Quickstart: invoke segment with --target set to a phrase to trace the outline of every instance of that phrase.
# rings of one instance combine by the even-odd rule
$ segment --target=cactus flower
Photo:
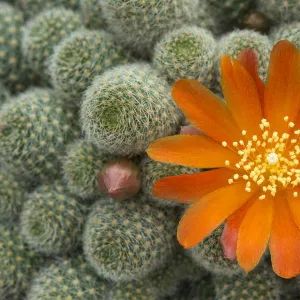
[[[255,268],[268,246],[269,247],[274,272],[283,278],[290,278],[300,274],[300,148],[299,144],[300,132],[300,53],[294,45],[287,41],[280,41],[274,47],[271,53],[267,79],[265,85],[257,75],[258,59],[255,51],[244,49],[236,60],[225,55],[221,57],[222,88],[226,104],[197,81],[184,79],[175,83],[173,89],[173,97],[192,125],[202,131],[205,135],[180,135],[164,137],[153,142],[147,150],[149,157],[158,161],[198,168],[211,169],[201,173],[167,177],[159,180],[155,183],[153,191],[156,197],[191,204],[179,223],[177,235],[180,244],[186,248],[191,248],[200,242],[222,223],[226,221],[222,239],[223,246],[229,258],[236,258],[240,266],[247,272]]]

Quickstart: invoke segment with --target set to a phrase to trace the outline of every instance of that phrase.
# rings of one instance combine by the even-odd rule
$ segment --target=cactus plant
[[[0,114],[0,151],[1,157],[11,170],[17,175],[31,179],[52,178],[57,176],[60,172],[60,159],[64,152],[65,148],[65,144],[73,138],[77,134],[72,111],[64,107],[62,98],[55,91],[48,89],[34,88],[22,94],[3,105]]]
[[[263,13],[274,22],[279,24],[284,23],[288,23],[299,20],[300,5],[299,1],[295,0],[257,0],[257,9],[261,12]]]
[[[145,201],[139,196],[133,200],[129,200],[120,202],[109,199],[103,199],[94,205],[87,220],[84,233],[84,251],[88,261],[100,276],[115,280],[137,280],[148,275],[152,271],[163,264],[174,251],[175,243],[174,236],[176,232],[176,218],[171,210],[165,210],[143,203],[137,203]]]
[[[164,36],[160,42],[155,47],[153,58],[153,65],[159,70],[161,74],[165,76],[171,84],[182,78],[187,78],[199,80],[203,84],[207,86],[211,85],[214,73],[214,64],[217,54],[217,44],[210,32],[204,29],[193,26],[185,26],[180,29],[171,32]]]
[[[106,300],[109,289],[109,284],[92,273],[87,266],[84,260],[79,254],[70,258],[58,258],[48,266],[42,269],[39,275],[35,277],[30,288],[26,300],[60,300],[79,300],[83,299],[88,300]]]
[[[80,235],[84,222],[84,214],[85,210],[78,200],[71,197],[66,189],[56,183],[57,184],[51,186],[45,185],[40,187],[30,195],[29,200],[25,202],[21,215],[21,232],[28,244],[34,251],[49,254],[54,254],[66,252],[75,248],[79,240]]]
[[[216,294],[216,299],[221,300],[230,299],[234,300],[247,299],[279,299],[279,293],[278,286],[275,275],[267,266],[261,266],[260,269],[255,270],[246,275],[227,276],[224,274],[215,275],[213,280],[214,282]]]
[[[213,273],[230,275],[235,274],[242,273],[242,269],[239,266],[236,260],[233,261],[225,258],[220,240],[221,235],[223,231],[223,225],[221,225],[209,236],[199,244],[192,248],[189,252],[192,258],[198,265],[203,267],[209,271]]]
[[[98,146],[98,148],[116,155],[135,155],[143,152],[153,140],[163,136],[170,135],[176,132],[178,126],[182,116],[169,95],[169,87],[165,81],[159,77],[158,73],[145,63],[135,63],[127,65],[120,66],[106,72],[102,75],[96,78],[85,94],[81,107],[81,121],[83,130],[88,138]]]
[[[37,15],[27,23],[24,31],[22,43],[23,51],[29,63],[33,69],[46,79],[48,79],[48,66],[49,64],[48,59],[53,52],[56,45],[71,33],[77,30],[83,29],[83,25],[79,15],[71,10],[69,10],[62,8],[56,8],[44,11]]]
[[[151,1],[129,0],[102,0],[101,4],[103,9],[103,13],[107,20],[108,27],[114,34],[116,39],[132,50],[143,56],[150,55],[156,42],[160,39],[162,35],[166,33],[171,29],[180,28],[182,25],[194,23],[197,18],[197,12],[198,0],[173,0],[165,1],[155,0]]]
[[[66,154],[64,161],[63,169],[65,181],[70,191],[75,194],[85,198],[100,194],[97,181],[97,176],[102,169],[105,163],[113,158],[113,155],[106,154],[101,151],[97,150],[93,144],[85,140],[78,140],[68,146]]]
[[[20,235],[18,226],[14,226],[11,228],[0,226],[0,266],[1,264],[0,273],[0,299],[18,300],[22,296],[29,285],[31,278],[38,269],[44,260],[27,249],[26,245],[24,244]]]
[[[0,3],[0,79],[7,88],[13,93],[21,92],[27,87],[38,82],[38,78],[37,74],[33,72],[24,58],[21,47],[21,42],[23,30],[23,14],[9,4]]]
[[[300,49],[300,22],[295,22],[288,24],[284,24],[280,26],[273,29],[270,35],[271,40],[274,44],[280,40],[287,40],[291,42],[299,49]]]
[[[116,282],[111,290],[110,295],[110,299],[115,300],[157,300],[157,295],[155,289],[151,286],[149,281],[147,280],[136,280],[127,282],[120,281]]]
[[[17,5],[24,11],[27,17],[32,17],[34,16],[40,12],[46,9],[51,9],[53,8],[62,6],[66,8],[74,9],[78,8],[80,0],[16,0]]]
[[[17,70],[18,70],[22,54],[21,53],[21,40],[23,21],[23,14],[19,11],[10,5],[5,3],[0,3],[0,79],[4,79]]]
[[[126,58],[122,52],[121,48],[114,44],[109,34],[103,31],[92,31],[85,30],[74,32],[55,47],[54,53],[50,60],[50,65],[49,70],[54,87],[73,97],[81,97],[82,92],[88,87],[96,76],[101,74],[106,70],[117,64],[126,62]]]
[[[80,0],[80,9],[82,18],[86,26],[91,29],[97,29],[104,28],[106,27],[106,23],[101,6],[101,1],[97,0]]]
[[[12,219],[18,215],[22,208],[24,200],[26,199],[26,192],[25,183],[16,179],[8,170],[1,168],[0,171],[0,222],[6,221]]]
[[[219,51],[220,55],[225,54],[231,57],[236,58],[242,50],[246,48],[251,49],[255,49],[258,55],[259,61],[259,65],[258,72],[262,80],[266,79],[270,53],[271,53],[271,43],[268,37],[257,32],[250,30],[236,30],[232,32],[223,36],[219,42]],[[219,66],[219,59],[217,62]]]
[[[192,174],[196,173],[200,171],[200,169],[193,168],[176,165],[158,162],[153,160],[146,156],[142,161],[140,165],[141,173],[141,187],[144,194],[152,201],[156,204],[162,206],[177,206],[179,202],[175,202],[167,200],[161,199],[153,195],[153,188],[156,181],[162,178],[170,176],[174,176],[184,174]]]

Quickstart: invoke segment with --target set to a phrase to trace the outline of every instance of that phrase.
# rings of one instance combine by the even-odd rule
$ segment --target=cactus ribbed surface
[[[71,33],[77,30],[83,29],[83,24],[81,20],[80,15],[70,10],[62,8],[55,8],[53,9],[44,11],[37,15],[32,19],[30,19],[26,25],[23,36],[23,51],[31,67],[38,73],[46,79],[49,79],[49,58],[53,52],[56,45]]]
[[[166,33],[170,30],[180,27],[185,24],[193,24],[197,19],[197,12],[198,0],[170,0],[166,1],[156,0],[149,1],[133,0],[102,0],[101,3],[103,10],[103,14],[108,22],[108,27],[114,34],[115,38],[134,52],[137,52],[139,55],[146,56],[150,55],[156,42]]]
[[[61,6],[67,8],[74,9],[78,8],[80,0],[16,0],[18,6],[24,11],[26,16],[28,17],[32,17],[36,15],[40,12],[46,9],[50,9]]]
[[[52,178],[56,176],[60,173],[60,158],[64,154],[65,144],[77,135],[74,113],[69,108],[65,108],[62,97],[54,90],[48,89],[34,88],[5,103],[1,108],[0,113],[0,151],[1,157],[8,166],[12,172],[19,176],[23,176],[29,178]]]
[[[110,296],[112,300],[158,300],[155,290],[152,286],[149,285],[149,281],[145,280],[138,280],[127,282],[117,282],[113,287],[110,293]]]
[[[75,32],[68,37],[55,48],[53,56],[51,57],[49,70],[53,84],[56,89],[61,90],[67,95],[80,98],[82,93],[92,82],[95,77],[101,74],[106,70],[117,64],[126,62],[126,58],[122,52],[121,48],[113,43],[110,35],[103,31],[91,31],[85,30]]]
[[[221,300],[230,299],[235,300],[250,299],[248,300],[263,299],[275,300],[279,299],[279,293],[278,284],[276,280],[275,274],[265,265],[265,266],[258,268],[246,275],[227,276],[223,274],[215,275],[214,278],[214,282],[216,294],[216,299]]]
[[[250,30],[236,30],[229,33],[225,35],[220,39],[219,44],[219,55],[225,54],[231,57],[236,58],[243,49],[255,49],[258,55],[259,61],[259,65],[258,72],[262,80],[266,79],[269,61],[269,57],[271,52],[272,46],[270,41],[268,37],[257,32]],[[217,62],[219,68],[219,59]]]
[[[84,233],[84,252],[90,264],[100,276],[114,280],[136,280],[145,277],[152,271],[160,267],[172,255],[175,245],[175,237],[177,220],[172,209],[165,210],[143,203],[143,199],[137,196],[136,200],[128,200],[120,202],[109,199],[103,199],[94,205],[87,220]]]
[[[44,267],[41,271],[39,275],[35,277],[27,296],[27,300],[103,300],[107,300],[107,297],[110,287],[109,283],[96,276],[88,267],[81,255],[77,255],[71,258],[61,258],[57,259],[48,266]]]
[[[104,28],[106,27],[106,23],[101,6],[101,4],[102,0],[80,0],[80,11],[84,22],[87,27],[91,29],[99,29]]]
[[[210,234],[212,235],[209,236],[200,243],[191,249],[189,253],[194,261],[200,266],[213,273],[230,275],[244,272],[239,266],[236,260],[233,261],[225,258],[220,240],[221,235],[223,231],[223,225],[221,225]]]
[[[300,47],[300,22],[293,22],[293,23],[281,25],[273,29],[270,35],[271,40],[274,44],[279,41],[282,40],[287,40],[294,44],[298,49],[299,51]]]
[[[23,15],[21,12],[10,5],[5,3],[0,3],[0,80],[6,79],[8,77],[18,69],[20,64],[22,55],[21,50],[21,41],[23,21]]]
[[[159,70],[161,74],[165,76],[171,84],[182,78],[196,79],[206,86],[210,87],[214,74],[214,64],[217,53],[217,44],[214,38],[210,32],[204,29],[193,26],[185,26],[180,29],[170,32],[156,45],[153,56],[153,65]]]
[[[182,118],[181,114],[170,96],[170,89],[168,85],[151,66],[145,63],[135,63],[117,67],[108,71],[96,78],[92,84],[87,90],[81,106],[81,118],[82,128],[86,135],[98,148],[110,153],[117,155],[135,155],[144,152],[150,143],[156,139],[164,136],[174,134],[179,127],[179,123]]]
[[[82,197],[90,197],[94,195],[100,194],[100,192],[97,181],[97,176],[101,171],[105,163],[112,159],[114,157],[112,155],[106,154],[101,151],[96,149],[94,145],[88,141],[84,140],[78,140],[68,146],[66,156],[65,156],[63,169],[65,181],[68,187],[71,192]]]
[[[77,200],[69,195],[67,190],[62,186],[57,184],[52,186],[45,185],[40,187],[30,195],[29,200],[25,202],[21,215],[21,231],[27,243],[34,251],[49,254],[65,253],[77,247],[85,219],[85,210],[83,205]]]
[[[0,168],[0,220],[1,222],[10,220],[18,216],[21,210],[26,198],[26,186],[24,182],[18,180],[7,170]]]
[[[20,299],[29,285],[32,277],[38,270],[41,266],[43,262],[43,258],[39,257],[27,248],[22,239],[19,233],[20,228],[17,226],[10,228],[6,228],[0,225],[0,266],[1,264],[0,273],[0,299],[16,300]]]

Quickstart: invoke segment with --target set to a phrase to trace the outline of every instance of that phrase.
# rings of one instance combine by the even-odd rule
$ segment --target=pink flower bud
[[[238,235],[238,231],[231,228],[227,226],[227,223],[226,223],[221,237],[220,239],[223,249],[225,259],[226,258],[230,260],[234,260],[236,259],[237,243]]]
[[[189,135],[202,135],[203,133],[199,130],[191,125],[186,125],[188,126],[182,126],[180,132],[180,134]]]
[[[98,175],[98,184],[100,189],[106,194],[112,198],[116,200],[124,200],[130,198],[135,195],[139,191],[140,187],[140,172],[137,166],[132,162],[126,159],[120,159],[118,160],[114,160],[106,163],[102,170]]]

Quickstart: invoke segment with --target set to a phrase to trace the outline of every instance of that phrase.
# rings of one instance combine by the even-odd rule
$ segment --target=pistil
[[[300,182],[299,156],[300,152],[299,142],[300,130],[298,129],[290,133],[290,130],[296,125],[292,122],[287,123],[289,119],[287,116],[283,118],[287,124],[287,131],[280,136],[277,131],[271,132],[270,124],[266,119],[262,119],[261,124],[259,124],[261,131],[261,136],[253,135],[251,140],[246,141],[240,140],[233,143],[231,149],[236,152],[241,158],[239,162],[235,165],[237,172],[227,182],[232,185],[235,181],[246,180],[245,191],[251,193],[251,187],[253,183],[261,187],[262,193],[258,198],[262,200],[266,198],[267,191],[274,197],[279,189],[296,187]],[[231,166],[230,160],[225,160],[225,166]],[[225,147],[230,147],[225,140],[221,143]],[[242,135],[246,136],[246,131],[242,129]],[[294,192],[294,197],[298,197],[298,193]]]

